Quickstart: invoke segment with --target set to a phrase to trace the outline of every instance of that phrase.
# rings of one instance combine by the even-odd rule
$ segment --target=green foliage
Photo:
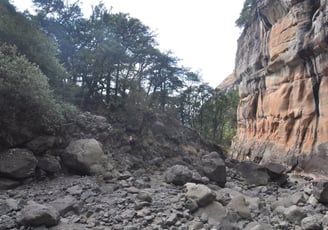
[[[158,49],[154,34],[140,20],[131,17],[127,14],[119,13],[114,14],[101,3],[93,8],[92,15],[87,19],[82,17],[79,0],[72,4],[62,0],[33,0],[36,7],[37,16],[25,14],[26,18],[16,12],[7,0],[0,0],[4,7],[0,7],[0,41],[17,45],[19,52],[25,54],[28,59],[37,64],[50,81],[60,84],[49,84],[56,87],[56,91],[64,101],[73,103],[81,108],[92,109],[113,109],[120,107],[133,110],[150,109],[168,113],[180,119],[182,123],[198,130],[203,136],[217,143],[229,144],[231,139],[235,135],[236,119],[236,108],[238,101],[237,93],[224,94],[203,83],[198,73],[191,72],[186,68],[179,65],[179,59],[173,55],[170,51],[162,52]],[[59,106],[54,99],[48,85],[46,78],[36,66],[28,62],[25,57],[17,55],[16,51],[13,47],[4,46],[6,50],[11,50],[12,62],[4,58],[2,65],[7,66],[6,60],[9,64],[8,69],[3,66],[2,82],[8,81],[5,87],[0,88],[3,96],[1,103],[11,110],[12,117],[4,113],[1,126],[14,122],[22,123],[26,126],[32,124],[42,129],[50,127],[60,123],[63,118],[75,110],[68,104]],[[251,16],[255,0],[246,0],[243,13],[243,18]],[[24,122],[23,117],[27,115],[33,122]],[[57,55],[64,66],[58,65]],[[41,26],[44,33],[40,31],[36,25]],[[22,25],[15,29],[18,22]],[[66,71],[68,74],[57,74]],[[59,50],[54,46],[54,40]],[[25,60],[20,63],[16,60]]]
[[[27,129],[34,132],[54,130],[63,120],[63,109],[55,100],[49,87],[47,78],[40,70],[37,66],[28,61],[25,56],[22,56],[17,53],[16,47],[15,47],[4,44],[0,46],[0,126],[2,130],[9,130],[17,128],[21,130]]]
[[[215,143],[217,143],[227,147],[230,146],[232,138],[236,135],[236,120],[237,116],[236,113],[239,100],[238,91],[230,91],[227,93],[221,92],[210,87],[206,84],[200,84],[191,86],[185,89],[181,95],[179,100],[180,116],[179,116],[183,124],[188,125],[199,131],[200,134],[207,139],[211,140]]]
[[[242,11],[241,12],[239,17],[235,22],[236,26],[240,28],[247,27],[250,22],[255,14],[256,10],[256,0],[245,0]]]
[[[32,62],[36,63],[42,71],[49,79],[50,84],[54,86],[59,86],[62,80],[65,76],[65,70],[59,63],[57,57],[58,51],[52,40],[45,35],[32,21],[24,17],[24,15],[16,12],[14,7],[6,0],[0,0],[0,43],[7,43],[16,46],[20,53],[24,54]]]

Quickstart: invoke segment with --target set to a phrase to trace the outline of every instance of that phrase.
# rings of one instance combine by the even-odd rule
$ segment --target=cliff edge
[[[328,53],[328,8],[326,0],[257,0],[256,5],[256,12],[250,24],[246,27],[238,40],[238,46],[235,65],[235,74],[239,83],[240,101],[237,114],[238,124],[238,130],[232,146],[232,157],[239,159],[250,159],[262,163],[271,162],[282,163],[292,169],[300,170],[304,172],[324,175],[328,175]]]

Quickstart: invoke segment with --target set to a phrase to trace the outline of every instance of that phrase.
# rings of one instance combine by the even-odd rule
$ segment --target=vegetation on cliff
[[[256,0],[245,0],[242,10],[240,13],[239,17],[235,22],[236,26],[240,28],[243,28],[248,26],[252,19],[255,14],[256,10]]]
[[[0,44],[7,44],[2,46],[2,52],[9,52],[11,55],[3,54],[1,61],[1,74],[0,79],[7,78],[10,86],[2,87],[0,93],[5,96],[0,105],[4,110],[1,116],[7,117],[1,125],[1,130],[7,130],[13,124],[16,117],[10,117],[9,108],[36,120],[46,130],[61,120],[67,109],[64,103],[71,103],[83,110],[87,110],[106,115],[118,109],[137,108],[143,110],[152,110],[167,113],[179,120],[184,124],[198,130],[201,134],[214,141],[230,145],[229,141],[235,129],[235,117],[236,104],[230,102],[231,95],[227,95],[212,88],[201,80],[201,76],[187,68],[179,65],[179,59],[169,51],[163,52],[158,49],[156,38],[152,31],[139,20],[122,13],[113,13],[101,3],[93,8],[91,16],[87,18],[83,17],[78,1],[72,4],[67,4],[60,0],[53,2],[41,0],[33,0],[37,12],[34,16],[28,12],[18,13],[8,0],[0,0]],[[11,99],[8,90],[19,96]],[[24,77],[29,82],[23,82]],[[28,125],[35,125],[33,121]],[[58,100],[62,101],[59,105]]]

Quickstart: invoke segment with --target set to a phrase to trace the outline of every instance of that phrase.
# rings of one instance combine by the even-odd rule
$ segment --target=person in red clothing
[[[131,135],[130,135],[128,139],[129,144],[132,146],[134,146],[136,141],[134,137]]]

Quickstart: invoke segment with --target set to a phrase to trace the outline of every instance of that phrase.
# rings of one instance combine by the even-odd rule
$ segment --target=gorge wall
[[[235,71],[236,77],[239,82],[240,101],[237,114],[238,124],[238,131],[232,145],[232,157],[239,159],[251,159],[261,163],[272,162],[282,163],[292,169],[298,169],[311,173],[328,175],[328,9],[327,0],[256,0],[257,9],[250,25],[245,28],[238,41],[238,48],[236,56]]]

